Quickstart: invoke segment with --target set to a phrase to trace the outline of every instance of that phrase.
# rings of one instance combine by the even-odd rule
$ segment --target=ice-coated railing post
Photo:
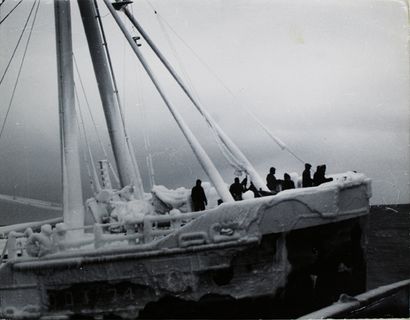
[[[55,227],[52,231],[52,235],[51,237],[52,241],[53,251],[59,251],[60,249],[59,240],[59,235],[56,228]]]
[[[179,218],[172,218],[171,216],[170,224],[172,229],[175,230],[181,227],[181,219]]]
[[[64,251],[65,247],[64,245],[66,238],[67,233],[66,226],[64,223],[58,223],[60,224],[56,224],[55,228],[53,230],[52,236],[52,240],[54,248],[60,251]]]
[[[148,243],[152,241],[152,222],[149,217],[145,216],[143,222],[143,229],[144,243]]]
[[[8,258],[9,260],[17,257],[17,249],[16,247],[17,243],[16,239],[16,235],[14,231],[13,231],[8,234],[7,248],[8,256]]]
[[[171,103],[166,96],[163,89],[156,78],[147,62],[124,24],[110,1],[111,0],[104,0],[105,4],[133,50],[161,97],[170,112],[181,130],[202,167],[220,196],[224,202],[233,202],[234,200],[221,176],[215,166],[190,129],[174,106]]]
[[[5,255],[7,251],[8,241],[8,240],[7,238],[6,243],[2,251],[0,259],[0,266],[3,262],[4,257],[5,259]]]
[[[95,223],[93,228],[94,238],[94,245],[95,249],[97,249],[103,246],[103,230],[101,225],[97,223]]]
[[[129,236],[135,235],[135,226],[134,224],[126,223],[124,227],[125,227],[126,233],[126,235],[131,235]],[[129,238],[128,240],[128,244],[133,245],[137,244],[136,243],[136,239],[134,238]]]

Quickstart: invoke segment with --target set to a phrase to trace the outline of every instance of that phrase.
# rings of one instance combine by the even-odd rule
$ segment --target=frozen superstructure
[[[212,306],[229,308],[230,317],[242,310],[244,300],[270,299],[259,310],[268,310],[267,316],[272,317],[287,303],[294,305],[295,314],[332,302],[342,292],[353,294],[365,290],[365,270],[363,225],[369,210],[370,180],[362,174],[351,172],[333,176],[334,180],[317,187],[287,190],[276,195],[234,202],[220,174],[175,107],[171,104],[146,61],[118,15],[122,10],[156,53],[215,133],[223,150],[238,169],[247,173],[259,191],[266,188],[252,165],[190,93],[126,7],[130,1],[104,1],[185,136],[211,182],[206,188],[215,199],[222,198],[223,204],[204,211],[192,212],[188,190],[182,188],[172,191],[156,185],[149,195],[144,191],[121,109],[109,55],[96,1],[82,0],[78,1],[103,105],[118,170],[120,188],[112,188],[105,164],[101,165],[103,185],[95,180],[96,193],[82,205],[74,112],[70,16],[70,1],[55,0],[57,54],[61,124],[62,129],[63,223],[57,223],[52,230],[49,225],[42,226],[39,233],[19,228],[8,229],[8,238],[2,253],[0,272],[0,317],[11,318],[67,317],[116,315],[124,318],[143,317],[200,317],[220,316]],[[94,222],[84,225],[84,213]],[[308,307],[303,304],[313,298]],[[261,313],[248,315],[253,318]],[[335,281],[343,284],[341,289]]]
[[[351,286],[349,294],[364,290],[365,264],[363,258],[363,238],[361,234],[363,220],[368,212],[368,200],[370,196],[369,180],[360,174],[349,173],[330,183],[317,187],[284,191],[275,196],[259,198],[221,205],[213,209],[201,212],[155,216],[148,215],[121,223],[126,232],[113,233],[103,232],[111,225],[95,224],[90,232],[75,241],[67,240],[55,228],[53,240],[54,252],[39,258],[28,257],[23,251],[22,257],[11,259],[0,269],[0,279],[1,315],[13,318],[60,314],[79,315],[113,314],[125,317],[136,316],[154,302],[160,303],[170,297],[193,302],[210,296],[234,299],[255,298],[265,296],[276,298],[279,292],[291,295],[294,285],[301,294],[307,290],[305,282],[316,276],[316,285],[309,288],[318,296],[322,295],[337,299],[338,289],[333,286],[339,277],[349,275],[344,285]],[[339,271],[342,265],[348,268],[348,273]]]

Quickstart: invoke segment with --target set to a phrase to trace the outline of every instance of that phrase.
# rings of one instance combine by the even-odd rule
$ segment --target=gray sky
[[[277,167],[277,177],[282,177],[284,172],[302,172],[303,165],[277,146],[239,105],[246,106],[276,135],[304,160],[315,165],[326,163],[329,174],[351,170],[363,172],[373,180],[373,203],[409,203],[409,76],[407,39],[408,15],[405,1],[387,1],[311,0],[307,1],[191,0],[146,1],[138,0],[132,6],[135,15],[164,53],[179,71],[183,68],[182,77],[192,85],[203,104],[248,157],[264,178],[270,166]],[[54,27],[52,2],[43,0],[41,4],[19,84],[4,133],[0,140],[0,193],[16,193],[20,195],[54,201],[61,201]],[[100,5],[128,122],[144,181],[148,183],[143,134],[144,129],[150,138],[157,183],[172,188],[180,186],[191,187],[197,177],[207,179],[168,111],[139,65],[101,0]],[[204,122],[156,60],[142,40],[143,50],[165,87],[170,98],[182,113],[228,183],[233,179],[233,170],[225,161]],[[93,73],[76,1],[72,1],[74,51],[99,130],[106,145],[108,141]],[[0,27],[0,71],[2,75],[32,3],[25,0]],[[4,119],[22,52],[21,46],[0,90],[0,120]],[[167,22],[234,94],[234,98],[169,28]],[[88,134],[98,156],[103,157],[89,118],[85,111]],[[16,2],[9,0],[1,7],[0,18],[4,16]],[[163,19],[158,19],[149,3],[157,10]],[[84,191],[89,194],[88,182],[84,179]],[[86,104],[79,89],[83,109]]]

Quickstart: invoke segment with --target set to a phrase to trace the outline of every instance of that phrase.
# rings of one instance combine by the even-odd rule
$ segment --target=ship
[[[1,231],[5,236],[0,269],[0,317],[8,319],[132,318],[244,318],[267,317],[294,318],[328,305],[337,300],[342,293],[353,297],[366,291],[366,223],[371,195],[371,180],[364,175],[353,171],[331,175],[332,180],[318,186],[294,189],[271,193],[250,162],[191,93],[177,73],[127,7],[132,1],[103,1],[127,41],[149,76],[191,147],[221,201],[220,205],[201,211],[193,211],[189,199],[189,190],[171,190],[155,187],[150,194],[145,193],[122,112],[97,1],[78,0],[79,7],[110,136],[120,183],[118,188],[113,187],[109,173],[110,165],[105,161],[99,162],[100,178],[94,169],[94,196],[83,203],[78,148],[74,90],[70,8],[75,3],[67,0],[54,0],[55,14],[63,188],[63,206],[51,205],[63,212],[61,219],[4,227]],[[261,196],[235,201],[215,166],[177,110],[169,100],[139,48],[138,40],[129,33],[120,16],[125,15],[164,65],[215,134],[225,152],[241,171],[247,175]],[[51,206],[47,203],[29,201],[31,205]],[[84,223],[87,216],[92,222]]]

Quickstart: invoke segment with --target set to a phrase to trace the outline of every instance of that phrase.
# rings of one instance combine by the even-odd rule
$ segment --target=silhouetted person
[[[318,185],[319,181],[319,177],[321,168],[321,166],[317,166],[316,169],[316,170],[313,176],[313,184],[314,186],[318,186],[319,184]]]
[[[276,192],[277,194],[277,188],[278,182],[275,176],[276,169],[273,166],[272,168],[271,166],[270,171],[266,178],[267,184],[268,189],[275,194]]]
[[[241,184],[243,188],[244,192],[248,190],[247,187],[247,175],[241,182]]]
[[[194,211],[200,211],[205,210],[205,206],[207,205],[207,198],[206,198],[204,190],[201,185],[201,180],[198,179],[196,182],[196,185],[192,188],[191,195],[192,202]]]
[[[326,165],[322,165],[318,166],[313,178],[313,182],[315,186],[318,186],[323,183],[328,182],[334,180],[331,178],[327,178],[325,177],[326,169]]]
[[[285,190],[290,189],[294,189],[295,187],[294,183],[291,179],[289,174],[287,173],[285,173],[284,176],[284,180],[282,182],[282,191]]]
[[[312,166],[308,163],[306,163],[305,166],[305,170],[303,171],[302,178],[302,187],[312,187],[313,185],[313,179],[311,178],[311,174],[310,170]]]
[[[333,178],[326,178],[326,165],[322,165],[323,179],[324,182],[328,182],[333,181]]]
[[[245,190],[242,183],[240,183],[239,179],[237,176],[234,180],[234,183],[230,186],[229,190],[234,199],[235,200],[237,201],[242,200],[242,195]]]

